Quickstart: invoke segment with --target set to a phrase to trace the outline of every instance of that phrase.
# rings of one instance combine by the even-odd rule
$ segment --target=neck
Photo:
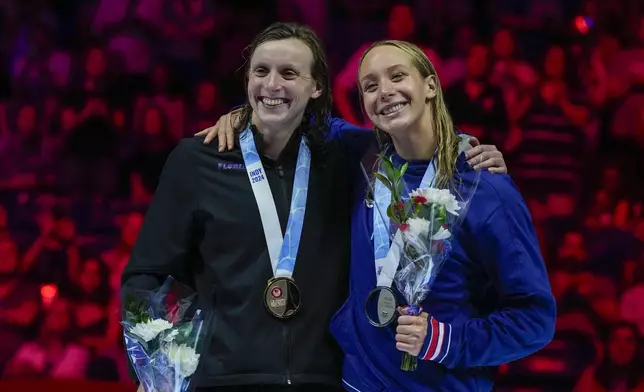
[[[262,134],[263,142],[264,155],[270,159],[275,160],[278,158],[286,146],[292,135],[301,122],[301,116],[297,118],[290,124],[285,124],[279,127],[269,126],[261,122],[254,112],[252,118],[252,122],[256,127],[258,131]]]
[[[428,160],[432,159],[437,147],[437,141],[433,127],[433,123],[431,120],[431,112],[427,110],[426,115],[422,116],[417,125],[411,127],[405,131],[392,136],[392,140],[396,151],[399,156],[407,161],[416,160]]]

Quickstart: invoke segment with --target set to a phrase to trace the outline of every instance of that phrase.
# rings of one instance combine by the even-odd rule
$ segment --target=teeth
[[[285,101],[284,99],[280,99],[262,98],[262,103],[267,106],[277,106],[285,103]]]
[[[404,106],[405,105],[401,103],[385,109],[383,110],[383,114],[387,115],[398,111],[402,109]]]

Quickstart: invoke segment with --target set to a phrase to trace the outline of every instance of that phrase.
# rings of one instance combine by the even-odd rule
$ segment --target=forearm
[[[494,190],[496,194],[485,201],[499,203],[481,224],[476,224],[470,237],[463,239],[464,245],[483,268],[486,278],[492,285],[487,289],[496,296],[493,310],[486,306],[473,315],[481,316],[458,320],[441,326],[450,333],[444,336],[444,343],[438,346],[445,352],[437,359],[447,367],[467,368],[485,366],[494,366],[521,358],[534,352],[546,345],[553,338],[556,316],[556,307],[534,229],[526,206],[516,188],[508,182],[499,180]]]
[[[530,303],[520,307],[510,308],[494,312],[484,318],[474,318],[462,323],[440,323],[436,321],[429,326],[433,326],[429,334],[430,338],[421,352],[422,359],[436,361],[450,368],[465,368],[489,366],[496,366],[522,358],[535,352],[551,341],[554,332],[555,304],[548,298],[530,298]],[[432,341],[432,332],[434,336]]]

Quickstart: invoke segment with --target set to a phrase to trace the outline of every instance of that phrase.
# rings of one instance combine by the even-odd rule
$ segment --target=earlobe
[[[322,93],[322,90],[320,89],[316,89],[313,93],[311,97],[313,98],[311,99],[316,99],[320,97]]]

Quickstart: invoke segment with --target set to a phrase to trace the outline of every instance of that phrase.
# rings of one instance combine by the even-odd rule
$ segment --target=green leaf
[[[191,333],[193,328],[193,324],[189,322],[189,323],[184,324],[177,328],[179,335],[185,336],[189,336]]]
[[[446,222],[446,212],[444,207],[440,206],[434,206],[432,212],[430,232],[430,235],[435,235]]]
[[[126,295],[124,302],[124,313],[127,321],[134,323],[146,322],[151,320],[147,307],[146,301],[137,298],[131,295]]]
[[[409,201],[406,201],[404,205],[404,212],[405,216],[404,218],[410,217],[410,216],[415,208],[413,204]],[[406,220],[408,219],[403,219]]]
[[[416,205],[415,213],[416,217],[425,219],[429,220],[431,216],[431,211],[429,207],[425,205],[416,204],[415,207]]]
[[[395,179],[395,172],[393,163],[389,157],[383,157],[382,160],[382,165],[384,169],[386,176],[390,179]]]
[[[178,345],[184,344],[189,347],[195,347],[196,338],[194,336],[190,335],[185,336],[179,335],[175,338],[175,343]]]
[[[443,206],[437,206],[436,208],[435,215],[435,219],[437,219],[440,223],[441,225],[445,223],[447,216],[447,212],[445,207]]]
[[[392,191],[392,184],[389,179],[384,176],[380,173],[374,173],[375,177],[384,185],[391,191]]]
[[[388,207],[386,212],[390,219],[397,221],[395,214],[394,208],[394,204],[392,203],[390,203]]]
[[[402,179],[408,168],[408,163],[406,162],[401,168],[399,174],[400,172],[400,178]]]
[[[393,195],[394,194],[397,201],[400,201],[404,192],[405,192],[405,187],[406,183],[401,179],[399,179],[395,182],[394,186],[394,190],[392,190]]]

